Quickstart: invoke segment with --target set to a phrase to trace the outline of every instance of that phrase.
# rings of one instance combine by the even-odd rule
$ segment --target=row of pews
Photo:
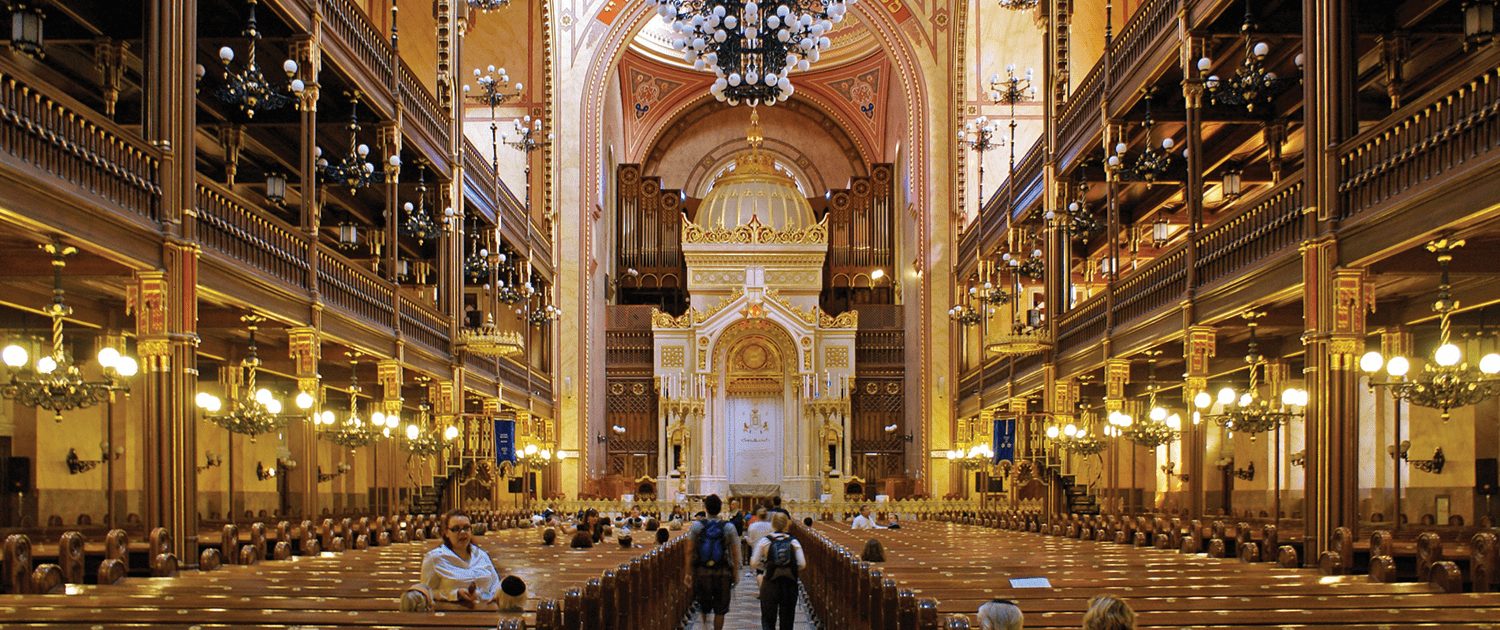
[[[527,600],[521,612],[473,611],[442,602],[424,612],[402,612],[397,604],[418,575],[423,556],[438,543],[441,527],[435,515],[389,518],[375,516],[266,527],[226,525],[212,535],[202,534],[203,550],[198,569],[178,567],[165,529],[152,532],[150,548],[134,554],[122,531],[115,539],[125,549],[100,562],[128,562],[131,555],[154,555],[159,560],[148,572],[102,578],[88,585],[76,574],[84,554],[66,550],[71,580],[35,577],[62,571],[62,565],[49,563],[30,570],[23,589],[0,596],[0,617],[7,627],[98,627],[102,619],[111,627],[144,627],[188,630],[206,625],[236,628],[303,626],[325,628],[382,627],[580,630],[586,628],[673,630],[689,612],[689,593],[679,584],[688,544],[680,535],[664,544],[622,546],[613,540],[589,549],[571,549],[564,545],[545,546],[526,514],[489,511],[472,515],[477,545],[489,552],[500,575],[517,575],[527,583]],[[6,576],[25,574],[24,535],[6,541]]]
[[[1341,572],[1343,552],[1359,557],[1351,543],[1323,557],[1326,571],[1259,559],[1256,552],[1267,543],[1287,561],[1286,549],[1301,550],[1262,527],[1183,524],[1154,519],[1056,517],[1051,525],[1038,514],[998,512],[980,515],[948,515],[947,520],[903,522],[903,530],[851,530],[841,523],[817,523],[811,528],[795,528],[810,562],[802,580],[823,628],[890,629],[971,628],[969,619],[982,603],[998,598],[1015,600],[1026,615],[1026,628],[1079,628],[1089,597],[1108,593],[1124,599],[1138,612],[1138,627],[1292,628],[1349,629],[1408,627],[1479,627],[1500,617],[1500,595],[1455,588],[1438,576],[1458,569],[1455,561],[1432,562],[1433,579],[1393,584],[1373,576]],[[859,551],[871,537],[883,543],[886,562],[860,562]],[[1048,588],[1025,588],[1011,579],[1047,578]]]

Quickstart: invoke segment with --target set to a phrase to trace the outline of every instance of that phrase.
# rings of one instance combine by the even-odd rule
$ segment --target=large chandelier
[[[492,268],[489,261],[489,249],[484,246],[475,230],[471,230],[471,241],[468,254],[465,258],[463,265],[464,279],[470,284],[487,284],[491,278]]]
[[[1244,38],[1245,58],[1228,80],[1221,80],[1218,76],[1210,75],[1204,78],[1204,85],[1210,104],[1222,107],[1241,107],[1249,114],[1255,114],[1257,107],[1269,115],[1268,109],[1275,98],[1300,82],[1304,56],[1300,53],[1293,59],[1298,69],[1298,76],[1281,78],[1267,69],[1263,63],[1271,48],[1264,42],[1253,42],[1252,34],[1255,30],[1251,9],[1251,3],[1247,0],[1245,4],[1245,17],[1241,29]],[[1211,59],[1206,57],[1198,59],[1197,66],[1200,73],[1209,73],[1213,64]]]
[[[554,450],[535,444],[528,444],[517,451],[517,464],[529,469],[538,470],[565,460],[567,456],[562,450]]]
[[[1104,227],[1094,215],[1087,205],[1086,195],[1088,190],[1088,181],[1080,181],[1077,186],[1073,201],[1069,202],[1064,212],[1060,214],[1051,210],[1046,211],[1044,219],[1050,227],[1062,228],[1073,239],[1086,239]]]
[[[389,437],[392,429],[399,424],[399,416],[387,416],[381,411],[374,411],[367,422],[360,417],[358,405],[359,395],[362,390],[357,381],[357,369],[358,361],[351,359],[350,364],[349,408],[348,415],[340,421],[332,410],[326,410],[314,417],[314,422],[320,429],[321,437],[340,445],[353,449],[370,444],[379,437]]]
[[[534,292],[533,284],[528,280],[524,284],[518,283],[518,275],[520,271],[520,264],[516,259],[513,250],[509,256],[502,252],[498,258],[499,263],[496,267],[496,299],[508,305],[512,305],[530,298]]]
[[[53,302],[42,311],[52,319],[51,352],[39,358],[32,365],[27,349],[13,343],[0,352],[0,358],[11,370],[10,381],[0,386],[0,396],[17,401],[28,407],[52,410],[58,423],[62,421],[62,412],[113,400],[114,392],[128,392],[129,388],[124,379],[134,375],[139,367],[135,359],[123,355],[115,348],[103,347],[96,356],[102,372],[102,380],[87,380],[64,343],[63,328],[64,318],[72,313],[71,307],[65,305],[61,278],[66,256],[77,254],[76,248],[55,241],[40,247],[53,258],[54,283]]]
[[[1078,407],[1085,410],[1082,420],[1083,428],[1070,422],[1061,427],[1054,424],[1047,427],[1045,433],[1046,437],[1056,443],[1059,449],[1065,452],[1082,456],[1090,456],[1099,454],[1107,447],[1108,443],[1104,438],[1091,433],[1086,427],[1094,422],[1092,412],[1087,410],[1087,402],[1083,400]],[[1105,427],[1106,437],[1113,431],[1110,427]]]
[[[431,425],[431,418],[430,414],[432,407],[430,401],[424,399],[418,406],[419,412],[417,421],[405,426],[404,439],[401,443],[401,448],[409,453],[409,457],[422,458],[434,455],[444,447],[444,437],[436,427]],[[455,432],[446,438],[451,439],[457,436]]]
[[[714,0],[657,0],[657,15],[673,30],[672,47],[683,54],[683,60],[701,71],[710,67],[718,78],[709,90],[719,101],[734,105],[744,102],[752,106],[762,103],[769,105],[788,99],[795,91],[787,75],[794,70],[806,71],[832,43],[827,34],[846,17],[848,5],[856,4],[858,0],[765,0],[761,2],[730,0],[722,4]]]
[[[351,195],[358,189],[384,180],[387,175],[386,171],[376,170],[373,163],[368,160],[371,151],[368,145],[358,142],[358,133],[361,127],[358,121],[357,111],[359,100],[359,93],[356,91],[347,93],[350,99],[351,108],[348,128],[350,132],[348,153],[335,164],[323,157],[322,147],[315,148],[316,164],[317,170],[323,181],[347,187]],[[389,157],[388,163],[392,169],[398,168],[401,162],[399,154],[394,154]]]
[[[988,469],[992,464],[994,453],[990,446],[985,444],[976,444],[971,446],[966,450],[961,448],[956,450],[950,450],[945,454],[948,460],[967,470],[981,470]]]
[[[1159,386],[1156,380],[1155,367],[1161,351],[1148,351],[1147,418],[1138,422],[1130,415],[1120,411],[1111,412],[1108,418],[1110,426],[1105,433],[1112,436],[1119,436],[1145,447],[1153,449],[1179,439],[1182,426],[1181,416],[1158,404],[1157,397]]]
[[[282,67],[288,80],[279,82],[268,81],[256,62],[256,42],[261,39],[255,15],[256,0],[248,0],[249,12],[246,27],[242,33],[248,40],[246,68],[236,73],[230,67],[235,57],[234,50],[227,45],[219,49],[219,57],[224,69],[224,84],[216,92],[216,96],[226,104],[237,106],[249,118],[253,118],[257,109],[270,111],[294,104],[305,88],[304,81],[295,78],[299,65],[291,58],[283,62]]]
[[[1450,410],[1475,404],[1500,394],[1500,358],[1500,354],[1490,353],[1480,359],[1477,371],[1466,363],[1460,346],[1450,342],[1451,328],[1450,316],[1460,305],[1452,298],[1448,272],[1453,250],[1465,244],[1463,240],[1439,239],[1426,244],[1425,248],[1437,255],[1441,271],[1438,298],[1431,308],[1439,314],[1440,333],[1439,346],[1433,353],[1431,360],[1424,362],[1420,376],[1409,379],[1410,359],[1398,355],[1386,360],[1379,352],[1373,351],[1364,355],[1360,362],[1361,369],[1370,374],[1370,386],[1387,387],[1395,399],[1403,399],[1420,406],[1439,409],[1444,423],[1450,418]],[[1383,364],[1390,381],[1380,382],[1373,380]]]
[[[1175,165],[1175,158],[1171,152],[1175,142],[1169,137],[1162,139],[1159,147],[1151,145],[1155,122],[1151,112],[1152,95],[1148,92],[1145,97],[1146,110],[1143,123],[1146,139],[1146,148],[1138,158],[1133,166],[1127,166],[1125,162],[1129,145],[1122,141],[1116,144],[1113,155],[1108,156],[1105,166],[1107,171],[1114,174],[1121,181],[1134,181],[1147,183],[1148,187],[1159,181],[1164,180]]]
[[[501,357],[519,355],[523,350],[523,341],[520,333],[511,331],[499,331],[496,327],[492,316],[487,316],[484,324],[477,328],[467,328],[459,333],[458,346],[471,354],[489,357]]]
[[[528,300],[525,316],[526,320],[534,327],[541,327],[561,319],[562,311],[551,303],[549,292],[537,292],[535,302]]]
[[[454,220],[455,213],[452,207],[446,208],[441,225],[436,221],[431,213],[427,211],[426,204],[428,188],[425,183],[425,174],[426,170],[425,165],[419,170],[419,179],[417,187],[419,201],[415,205],[409,201],[404,204],[405,218],[399,227],[401,235],[417,239],[419,245],[425,244],[425,240],[439,238],[447,233]]]
[[[1292,388],[1284,389],[1278,402],[1259,398],[1258,380],[1259,372],[1264,366],[1263,358],[1259,353],[1255,334],[1256,324],[1255,320],[1265,313],[1247,312],[1242,316],[1249,320],[1250,338],[1246,360],[1250,364],[1248,388],[1240,393],[1230,387],[1221,388],[1216,398],[1205,391],[1196,393],[1193,404],[1199,409],[1194,412],[1194,423],[1202,419],[1208,419],[1230,431],[1248,433],[1253,441],[1256,435],[1269,431],[1291,420],[1304,418],[1309,395],[1306,391]],[[1213,415],[1208,411],[1216,401],[1221,407],[1221,412]]]
[[[262,316],[251,314],[240,319],[247,324],[249,335],[248,355],[237,367],[241,372],[229,385],[229,408],[225,412],[223,400],[206,392],[199,392],[196,397],[196,405],[206,412],[205,419],[231,432],[251,436],[252,443],[257,435],[275,430],[284,424],[288,417],[281,415],[284,406],[269,389],[257,388],[257,370],[261,363],[257,356],[256,332],[259,324],[266,320]],[[296,397],[298,407],[305,410],[310,408],[314,402],[310,394],[303,392]]]

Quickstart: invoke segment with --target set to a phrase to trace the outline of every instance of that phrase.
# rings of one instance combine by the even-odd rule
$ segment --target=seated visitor
[[[1083,630],[1135,630],[1135,613],[1124,601],[1108,595],[1096,595],[1089,600],[1082,624]]]
[[[658,544],[665,544],[670,538],[670,532],[664,528],[657,528],[655,536]]]
[[[429,587],[435,600],[456,602],[470,608],[491,603],[495,600],[500,580],[488,554],[471,542],[472,528],[468,517],[460,510],[449,511],[444,520],[443,543],[425,555],[421,569],[421,582]]]
[[[644,529],[645,521],[638,506],[631,506],[630,515],[622,521],[624,527],[637,530]]]
[[[570,548],[593,548],[593,539],[587,531],[574,531],[570,544]]]
[[[1024,617],[1016,602],[1009,600],[997,599],[982,605],[978,610],[979,626],[980,630],[1022,630],[1024,621]]]
[[[813,526],[813,521],[812,517],[804,517],[803,523],[805,527],[810,528]]]
[[[884,529],[886,528],[878,525],[871,516],[871,508],[867,505],[862,505],[860,509],[860,514],[854,518],[851,524],[851,529]]]
[[[865,545],[861,553],[860,560],[867,562],[885,562],[885,554],[882,543],[877,539],[871,538]]]
[[[551,527],[543,529],[542,536],[543,544],[548,546],[555,545],[557,534],[557,530]]]
[[[647,518],[644,525],[644,529],[647,531],[654,531],[660,528],[659,522],[654,518]]]
[[[500,586],[500,593],[497,599],[500,612],[520,612],[524,611],[526,587],[524,581],[513,575],[502,579]]]

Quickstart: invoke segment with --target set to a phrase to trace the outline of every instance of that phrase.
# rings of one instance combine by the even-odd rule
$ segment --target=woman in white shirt
[[[425,556],[421,570],[421,582],[429,587],[435,600],[455,602],[470,608],[494,605],[500,581],[488,553],[471,543],[472,528],[468,517],[458,509],[446,514],[443,543],[432,550]]]

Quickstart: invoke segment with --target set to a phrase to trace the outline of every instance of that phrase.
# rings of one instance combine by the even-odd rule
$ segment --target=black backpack
[[[721,519],[715,518],[704,519],[704,526],[697,543],[697,551],[696,566],[713,567],[725,560],[725,533],[724,528],[730,524]]]
[[[769,544],[765,560],[765,572],[768,579],[776,579],[780,577],[790,577],[795,578],[797,574],[797,562],[793,536],[784,533],[768,534]]]

